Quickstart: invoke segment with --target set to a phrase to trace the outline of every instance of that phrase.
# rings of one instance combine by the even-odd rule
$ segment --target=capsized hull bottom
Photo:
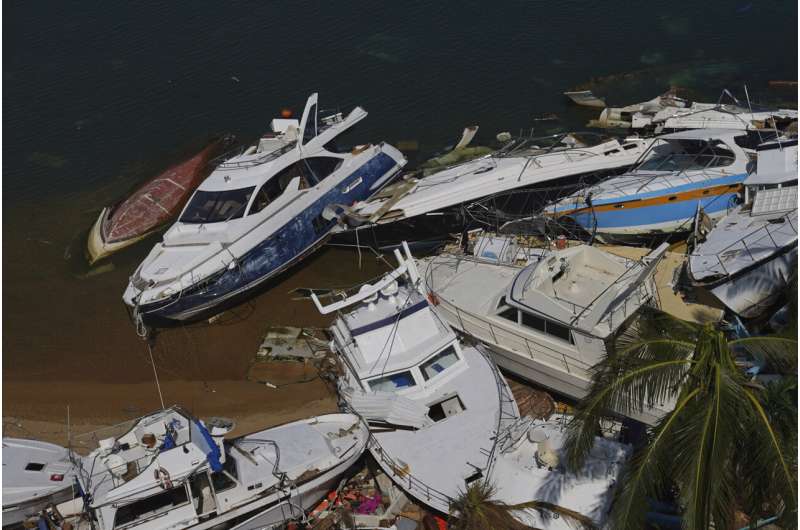
[[[775,254],[770,260],[763,262],[712,287],[708,288],[713,295],[730,310],[743,318],[756,318],[762,315],[785,295],[792,279],[797,273],[798,263],[797,244],[784,252]]]

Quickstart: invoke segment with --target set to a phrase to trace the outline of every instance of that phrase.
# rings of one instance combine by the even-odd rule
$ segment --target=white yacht
[[[669,238],[676,234],[690,233],[697,209],[702,207],[713,220],[722,217],[735,206],[750,164],[748,152],[738,144],[747,137],[743,132],[720,129],[703,129],[677,132],[656,137],[647,151],[632,170],[622,175],[610,178],[548,205],[543,211],[544,215],[579,225],[586,232],[605,242],[638,242]]]
[[[47,510],[41,516],[62,527],[66,520],[75,529],[118,529],[209,528],[264,529],[301,517],[333,488],[341,477],[363,455],[369,433],[362,421],[352,414],[331,414],[294,422],[229,440],[223,438],[233,427],[232,422],[219,419],[206,424],[174,405],[118,427],[122,436],[99,439],[97,448],[81,460],[77,476],[82,497]]]
[[[785,292],[791,280],[797,273],[797,236],[798,232],[797,201],[798,155],[797,138],[772,140],[759,146],[756,171],[745,180],[745,197],[743,202],[717,223],[694,248],[688,260],[688,272],[695,286],[708,290],[733,312],[744,318],[758,317]]]
[[[73,498],[77,493],[75,486],[75,467],[70,457],[68,449],[57,445],[37,440],[10,438],[4,437],[2,441],[2,526],[8,526],[18,524],[39,512],[49,504],[62,502]]]
[[[178,220],[165,234],[135,271],[123,296],[125,303],[132,308],[136,322],[155,324],[198,319],[220,311],[223,304],[229,305],[252,292],[255,288],[298,262],[324,243],[344,207],[373,195],[396,176],[407,161],[400,152],[388,144],[364,145],[339,153],[333,145],[338,136],[350,129],[368,114],[358,106],[344,118],[341,113],[319,118],[317,93],[308,98],[301,121],[279,118],[272,121],[272,131],[243,152],[221,163],[199,187],[185,206]]]
[[[451,233],[481,226],[493,226],[505,217],[532,214],[548,202],[611,175],[619,174],[634,164],[647,148],[650,142],[636,137],[621,141],[589,133],[570,133],[541,138],[524,138],[513,141],[497,152],[447,168],[423,178],[407,178],[389,186],[373,198],[356,204],[348,212],[351,221],[358,225],[334,236],[334,240],[376,247],[395,245],[404,240],[418,242],[428,240],[442,240]]]
[[[725,90],[717,103],[693,102],[669,92],[645,102],[618,108],[608,107],[603,110],[597,120],[592,121],[589,125],[606,128],[628,129],[652,131],[657,134],[670,131],[710,128],[768,132],[772,129],[783,128],[798,118],[797,110],[787,109],[773,109],[742,103]],[[725,96],[729,97],[730,103],[722,102]]]
[[[592,366],[602,359],[611,340],[647,305],[657,305],[657,292],[653,279],[654,269],[668,247],[665,243],[640,260],[631,260],[614,255],[593,246],[583,245],[553,250],[541,249],[537,252],[526,252],[520,264],[516,258],[521,255],[518,249],[505,246],[496,252],[482,251],[476,256],[445,253],[419,261],[425,288],[437,303],[437,311],[456,329],[487,345],[499,365],[510,372],[575,400],[583,398],[590,387]],[[630,417],[653,426],[668,409],[671,404],[665,403]]]
[[[451,501],[476,480],[485,480],[496,487],[497,500],[511,504],[535,500],[550,502],[589,516],[598,526],[604,525],[617,478],[631,451],[628,446],[612,440],[598,437],[586,465],[578,474],[564,470],[563,445],[566,418],[552,418],[548,421],[521,417],[508,385],[487,353],[482,348],[460,341],[423,292],[424,287],[407,245],[403,243],[404,255],[395,249],[399,267],[373,284],[364,284],[356,294],[323,307],[316,295],[311,296],[322,314],[341,311],[330,331],[333,337],[331,347],[341,361],[342,373],[337,384],[346,407],[361,415],[371,425],[370,452],[380,467],[410,496],[438,512],[449,513]],[[517,511],[514,516],[525,524],[544,529],[570,529],[566,521],[530,510]]]

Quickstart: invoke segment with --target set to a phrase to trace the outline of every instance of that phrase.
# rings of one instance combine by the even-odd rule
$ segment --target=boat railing
[[[218,167],[223,169],[242,168],[256,166],[275,159],[292,150],[296,146],[295,141],[276,149],[268,152],[256,157],[245,160],[236,161],[232,161],[232,159],[243,154],[249,146],[244,146],[241,151],[224,162],[220,163]]]
[[[412,475],[407,464],[401,464],[390,457],[371,432],[368,439],[368,446],[374,458],[381,464],[385,465],[384,469],[388,469],[394,481],[401,485],[414,496],[419,499],[434,503],[440,507],[448,507],[454,499],[450,496],[433,488]]]
[[[785,223],[768,223],[748,233],[739,239],[719,251],[714,256],[725,274],[729,275],[730,271],[726,268],[722,258],[725,253],[735,248],[739,250],[744,249],[744,255],[740,251],[736,257],[746,256],[750,261],[755,262],[763,257],[757,257],[754,253],[756,244],[766,245],[770,249],[781,249],[786,244],[780,244],[775,238],[776,232],[782,231],[788,223],[791,234],[798,235],[798,227],[796,223],[796,215],[793,223],[791,212],[783,217]]]
[[[492,323],[492,322],[473,313],[464,310],[438,296],[439,308],[452,316],[462,332],[488,342],[501,346],[508,347],[519,353],[527,353],[531,359],[535,359],[539,356],[548,358],[555,363],[562,363],[567,373],[572,373],[576,366],[585,365],[584,361],[537,341],[534,341],[523,335]],[[521,351],[514,347],[511,342],[523,346]]]
[[[476,348],[489,365],[493,373],[498,393],[499,407],[499,411],[495,433],[494,442],[491,449],[487,453],[487,462],[485,476],[487,480],[490,476],[496,460],[496,455],[498,450],[505,442],[511,434],[509,426],[517,422],[520,418],[515,406],[515,400],[513,395],[509,395],[510,390],[502,374],[494,361],[480,344]]]

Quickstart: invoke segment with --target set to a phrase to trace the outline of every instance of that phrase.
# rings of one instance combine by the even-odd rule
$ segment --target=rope
[[[150,358],[151,363],[153,368],[154,375],[159,397],[161,406],[163,410],[165,407],[162,392],[161,390],[158,376],[155,362],[154,362],[152,350],[150,341],[148,341],[147,346]]]

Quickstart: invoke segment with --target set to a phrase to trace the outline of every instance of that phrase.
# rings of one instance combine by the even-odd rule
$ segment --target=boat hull
[[[738,185],[726,186],[715,194],[711,192],[704,198],[697,198],[695,193],[666,193],[660,196],[646,200],[631,200],[627,198],[619,201],[610,202],[590,208],[583,208],[563,215],[578,224],[585,231],[609,242],[633,243],[658,237],[666,237],[683,234],[691,231],[696,213],[700,207],[712,219],[718,219],[725,216],[731,207],[735,206],[742,186]]]
[[[224,137],[215,140],[192,158],[172,167],[147,181],[125,199],[113,207],[105,207],[90,231],[87,242],[87,249],[90,265],[147,237],[156,231],[176,216],[195,189],[212,170],[209,161],[220,153],[232,143],[233,137]]]
[[[187,287],[167,298],[149,303],[135,304],[135,297],[126,295],[126,300],[144,324],[159,326],[202,319],[219,312],[223,308],[236,303],[252,295],[255,289],[299,262],[325,243],[337,220],[320,221],[324,209],[330,204],[340,204],[345,200],[364,200],[388,183],[401,166],[397,161],[385,153],[381,152],[313,203],[235,261],[233,267],[225,267],[206,279]],[[348,189],[361,178],[360,183],[355,187],[356,193]]]
[[[628,166],[616,169],[568,176],[522,187],[510,191],[478,198],[469,203],[457,204],[435,211],[391,222],[364,225],[342,232],[336,232],[332,238],[331,244],[365,246],[378,249],[393,248],[405,240],[412,248],[432,250],[442,245],[455,233],[480,228],[496,230],[507,221],[529,216],[540,210],[548,202],[572,194],[582,187],[596,183],[605,178],[624,172]]]
[[[695,286],[703,288],[710,292],[723,304],[730,310],[745,319],[756,318],[762,315],[779,300],[785,295],[791,280],[797,274],[798,262],[797,243],[791,246],[784,248],[772,255],[769,259],[761,261],[739,272],[710,283],[695,282]]]

